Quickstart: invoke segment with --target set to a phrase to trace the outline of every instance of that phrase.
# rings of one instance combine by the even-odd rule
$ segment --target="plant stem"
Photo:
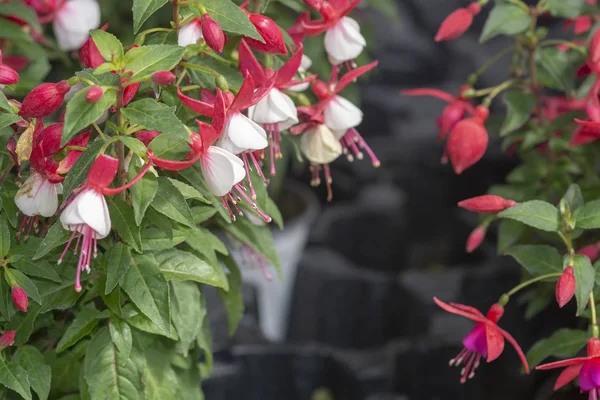
[[[469,77],[467,83],[471,86],[473,86],[481,75],[488,69],[506,55],[511,52],[515,50],[515,45],[510,47],[502,50],[488,60],[473,73]]]
[[[173,8],[173,23],[174,21],[176,31],[179,32],[180,27],[179,10],[179,4],[176,0],[172,2]]]
[[[118,185],[121,186],[125,185],[126,181],[125,162],[125,150],[123,142],[119,141],[117,144],[118,166]],[[122,83],[119,84],[119,89],[117,92],[117,102],[116,106],[117,122],[118,128],[122,128],[124,126],[124,122],[121,110],[124,102],[123,97],[124,89]],[[121,198],[125,201],[125,192],[121,193]],[[117,131],[117,135],[121,135],[121,132]]]
[[[508,292],[506,293],[509,297],[513,295],[519,291],[529,286],[534,283],[547,279],[556,277],[560,277],[562,274],[562,272],[558,272],[556,273],[551,273],[539,276],[531,279],[520,284],[516,286]]]
[[[589,303],[590,303],[591,319],[592,328],[593,332],[593,336],[597,338],[598,337],[597,318],[594,296],[593,290],[590,294]]]
[[[538,118],[541,124],[544,125],[543,108],[541,98],[541,92],[538,86],[537,81],[537,66],[535,57],[536,55],[537,44],[537,40],[535,39],[532,39],[533,43],[529,47],[529,55],[528,62],[529,60],[530,86],[531,90],[535,97],[536,101],[536,107]],[[529,34],[534,38],[535,38],[535,33],[537,22],[537,16],[535,9],[531,9],[531,21],[530,25]]]
[[[253,4],[253,8],[252,12],[256,14],[258,14],[260,13],[261,5],[261,0],[254,0]]]

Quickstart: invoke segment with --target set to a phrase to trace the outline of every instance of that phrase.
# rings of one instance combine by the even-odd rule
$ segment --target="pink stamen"
[[[332,179],[329,165],[327,164],[323,165],[325,177],[327,192],[327,200],[330,201],[332,200],[333,196],[331,185],[332,183]]]
[[[259,175],[262,179],[265,186],[268,185],[268,182],[264,175],[262,171],[262,169],[252,152],[249,152],[248,155],[253,162],[255,169]]]
[[[69,239],[66,246],[63,251],[57,263],[59,265],[61,264],[63,259],[66,254],[75,235],[77,233],[76,230],[74,230]]]
[[[381,165],[380,161],[376,156],[370,147],[355,128],[351,128],[346,135],[350,135],[349,138],[354,142],[358,143],[359,147],[367,153],[371,159],[372,163],[374,167],[378,167]]]
[[[268,223],[272,221],[272,218],[266,214],[261,211],[257,206],[245,193],[242,189],[241,185],[238,184],[234,186],[234,187],[242,197],[264,220]]]
[[[226,198],[226,196],[222,196],[221,198],[224,208],[229,212],[231,220],[235,222],[236,221],[236,217],[231,210],[231,209]]]
[[[73,251],[73,254],[77,254],[77,253],[79,246],[80,241],[82,236],[80,229],[81,225],[77,225],[75,230],[78,234],[78,236],[75,247]]]
[[[256,194],[253,187],[250,174],[251,169],[250,169],[248,161],[246,154],[246,152],[242,152],[242,158],[246,172],[247,182],[248,180],[248,186],[249,186],[252,199],[256,199]]]
[[[598,400],[598,390],[595,388],[589,392],[589,400]]]

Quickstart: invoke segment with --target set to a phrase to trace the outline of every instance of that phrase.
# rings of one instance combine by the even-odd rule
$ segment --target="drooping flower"
[[[202,34],[205,40],[207,45],[213,50],[219,53],[222,53],[225,43],[225,36],[221,27],[208,13],[207,13],[202,15],[201,19],[202,29]]]
[[[200,18],[195,18],[180,29],[178,35],[178,45],[182,47],[186,47],[187,45],[194,44],[198,43],[199,40],[203,39],[202,28],[202,23]]]
[[[559,368],[565,368],[558,377],[554,386],[554,391],[558,390],[568,384],[576,378],[579,377],[578,381],[581,391],[589,393],[589,400],[598,400],[600,397],[600,340],[597,338],[592,338],[588,341],[587,350],[587,357],[579,357],[550,363],[538,366],[535,370],[547,370]]]
[[[572,266],[567,266],[561,276],[557,282],[555,289],[555,294],[557,302],[560,308],[563,308],[573,297],[575,293],[576,286],[576,282],[574,274],[574,270]]]
[[[483,106],[477,106],[473,117],[463,120],[457,123],[451,132],[448,138],[446,149],[455,172],[458,176],[464,171],[476,163],[482,158],[486,151],[489,139],[484,123],[489,114],[489,110]]]
[[[472,23],[474,16],[478,15],[481,11],[481,6],[478,2],[474,2],[465,8],[459,8],[446,17],[440,26],[435,38],[436,43],[437,42],[456,39],[464,34],[468,30]]]
[[[89,31],[100,27],[100,8],[97,0],[67,0],[69,1],[59,2],[59,7],[56,11],[53,28],[60,50],[65,51],[77,50],[85,43],[89,36]]]
[[[512,200],[508,200],[496,195],[484,195],[468,199],[462,201],[458,203],[458,206],[467,210],[479,213],[496,213],[504,210],[517,204]]]
[[[355,68],[354,60],[361,54],[366,45],[366,41],[360,31],[360,26],[357,21],[347,16],[360,2],[359,0],[325,0],[321,2],[310,4],[309,5],[314,8],[321,14],[322,18],[314,21],[302,21],[305,35],[314,36],[325,33],[325,49],[328,54],[330,62],[335,65],[346,63],[348,70]]]
[[[463,340],[464,349],[454,358],[449,361],[450,366],[462,367],[460,383],[464,383],[469,379],[473,378],[476,370],[479,366],[482,359],[486,359],[488,363],[492,362],[502,354],[506,340],[514,347],[521,361],[526,372],[529,373],[529,367],[526,358],[516,340],[507,332],[498,326],[497,324],[504,313],[504,307],[499,304],[493,304],[485,316],[479,311],[473,307],[453,303],[447,304],[434,297],[434,302],[442,309],[453,314],[462,316],[476,322],[475,326]]]
[[[281,28],[269,17],[259,14],[249,13],[243,7],[242,9],[247,15],[250,21],[254,26],[265,43],[247,36],[243,36],[243,37],[251,47],[260,52],[270,54],[282,54],[284,55],[288,53]]]
[[[53,113],[62,105],[65,96],[69,91],[71,86],[64,80],[57,83],[45,83],[38,86],[31,91],[23,100],[19,114],[20,116],[32,118],[39,118],[47,116]]]

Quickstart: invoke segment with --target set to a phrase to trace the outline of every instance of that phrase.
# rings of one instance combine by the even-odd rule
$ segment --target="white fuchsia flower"
[[[53,24],[53,28],[60,50],[64,51],[79,50],[89,37],[89,32],[100,27],[100,8],[97,0],[70,0],[63,3],[57,10]]]

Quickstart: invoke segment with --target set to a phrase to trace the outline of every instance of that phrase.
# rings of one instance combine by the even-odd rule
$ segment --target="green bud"
[[[299,94],[298,94],[296,98],[300,104],[300,105],[309,107],[310,105],[311,107],[311,103],[309,99],[305,94],[301,93]]]
[[[510,300],[510,296],[506,293],[502,295],[498,301],[498,305],[499,304],[504,307],[509,301]]]
[[[227,79],[222,75],[219,75],[215,77],[215,82],[216,86],[224,92],[228,91],[229,89],[229,87]]]

